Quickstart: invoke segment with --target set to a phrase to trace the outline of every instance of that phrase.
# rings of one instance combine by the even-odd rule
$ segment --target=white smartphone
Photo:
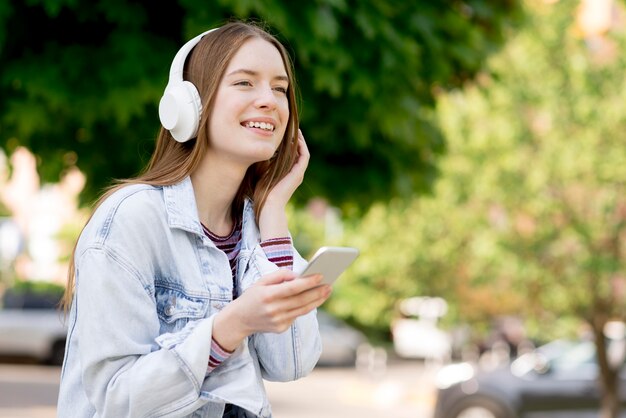
[[[305,269],[297,274],[301,277],[316,274],[323,274],[323,284],[333,284],[335,281],[359,255],[359,250],[351,247],[321,247],[314,255],[309,262]]]

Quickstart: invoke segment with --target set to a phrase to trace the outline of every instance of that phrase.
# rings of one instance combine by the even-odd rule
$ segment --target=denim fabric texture
[[[288,330],[281,334],[263,333],[253,334],[236,349],[235,353],[211,373],[206,373],[210,351],[213,317],[232,300],[233,280],[227,256],[204,234],[198,217],[192,182],[187,178],[177,185],[161,187],[142,185],[125,186],[106,199],[95,212],[80,236],[75,254],[76,286],[68,320],[69,329],[62,375],[57,413],[62,418],[81,417],[223,417],[225,403],[236,405],[262,418],[272,416],[262,380],[291,381],[307,375],[314,367],[321,352],[321,344],[315,311],[298,318]],[[252,205],[248,200],[244,208],[242,230],[242,248],[237,260],[236,293],[241,294],[262,276],[276,270],[277,266],[268,261],[262,248]],[[294,251],[294,269],[301,268],[306,262]]]

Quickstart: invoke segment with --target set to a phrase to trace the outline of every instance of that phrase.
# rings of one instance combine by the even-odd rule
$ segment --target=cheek
[[[284,120],[284,123],[281,124],[280,131],[278,132],[280,138],[284,138],[285,132],[286,132],[289,120],[288,117],[288,113],[287,116]]]

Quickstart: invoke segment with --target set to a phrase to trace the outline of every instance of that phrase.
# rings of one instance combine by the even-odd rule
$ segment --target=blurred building
[[[41,184],[37,169],[36,157],[26,148],[18,147],[9,159],[0,157],[0,201],[9,214],[3,220],[0,238],[0,250],[3,250],[3,275],[0,279],[5,281],[15,279],[57,282],[64,283],[67,272],[67,262],[63,261],[71,250],[64,242],[64,228],[85,220],[78,208],[78,197],[85,184],[85,177],[77,168],[73,167],[65,172],[58,183],[48,184]]]

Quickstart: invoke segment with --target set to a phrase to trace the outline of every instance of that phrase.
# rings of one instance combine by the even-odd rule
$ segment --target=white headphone
[[[200,96],[196,87],[190,82],[183,79],[183,72],[185,63],[187,56],[196,44],[207,34],[217,29],[215,28],[202,33],[190,40],[182,46],[173,59],[170,70],[169,80],[159,104],[159,117],[162,125],[165,129],[169,130],[175,140],[179,142],[185,142],[197,136],[197,134],[202,107]]]

